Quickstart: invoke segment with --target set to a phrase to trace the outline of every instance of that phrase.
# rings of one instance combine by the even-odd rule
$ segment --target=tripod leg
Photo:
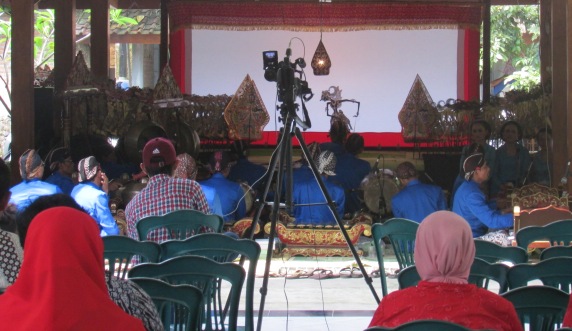
[[[294,130],[295,135],[309,164],[312,171],[327,202],[327,204],[333,214],[335,219],[354,258],[364,277],[364,279],[369,287],[377,303],[381,302],[372,284],[372,279],[367,273],[355,248],[342,222],[341,216],[338,214],[335,202],[331,198],[325,186],[322,178],[313,160],[301,134],[300,130],[296,127]]]

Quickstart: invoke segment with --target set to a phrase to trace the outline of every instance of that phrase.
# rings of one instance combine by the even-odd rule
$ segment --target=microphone
[[[376,174],[376,176],[379,172],[378,166],[379,164],[380,159],[382,156],[383,155],[379,154],[373,167],[372,168],[372,173]]]
[[[564,175],[561,179],[561,181],[560,181],[562,185],[566,185],[568,181],[570,165],[570,161],[569,159],[566,166],[566,170]]]

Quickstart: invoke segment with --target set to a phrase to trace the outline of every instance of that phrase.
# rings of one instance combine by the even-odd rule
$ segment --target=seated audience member
[[[347,137],[350,132],[349,120],[343,114],[339,116],[332,116],[330,122],[330,126],[329,135],[331,142],[327,142],[320,144],[321,151],[329,151],[333,152],[336,158],[345,153],[345,147],[344,147]]]
[[[447,209],[446,200],[442,190],[439,186],[421,183],[418,178],[418,173],[414,165],[409,162],[404,162],[399,164],[396,170],[396,174],[402,186],[401,191],[396,194],[392,199],[391,203],[394,217],[404,218],[412,220],[419,223],[430,214],[436,211]]]
[[[466,159],[463,165],[463,169],[465,174],[465,180],[460,186],[455,194],[452,211],[464,218],[469,224],[472,230],[473,237],[494,242],[500,245],[507,246],[512,245],[505,230],[499,230],[513,227],[513,217],[512,213],[508,213],[504,214],[488,205],[485,195],[480,188],[480,184],[488,179],[490,174],[490,169],[486,163],[483,154],[478,153],[470,156]],[[498,229],[495,231],[488,231],[492,229]]]
[[[507,121],[502,126],[500,132],[501,139],[504,141],[504,144],[496,150],[495,161],[495,166],[492,170],[491,197],[496,197],[504,187],[518,187],[522,186],[525,180],[531,160],[528,149],[520,144],[523,137],[523,131],[520,125],[514,121]]]
[[[27,206],[37,198],[44,195],[48,195],[62,192],[58,186],[44,182],[40,179],[43,177],[44,168],[44,164],[42,160],[35,150],[30,149],[23,153],[19,160],[19,165],[22,182],[16,185],[10,189],[11,197],[9,202],[15,205],[19,212],[26,208]]]
[[[45,159],[49,169],[49,173],[44,174],[45,180],[45,182],[58,186],[62,191],[64,193],[69,195],[74,187],[75,183],[72,179],[72,176],[75,170],[74,163],[71,157],[71,155],[68,149],[63,147],[52,149]]]
[[[251,162],[246,155],[248,146],[247,147],[248,141],[235,141],[233,145],[233,152],[236,158],[236,163],[234,163],[230,170],[228,177],[229,180],[237,182],[245,182],[253,189],[257,192],[263,191],[264,186],[264,177],[267,171],[267,168],[261,165]]]
[[[212,175],[209,179],[199,182],[202,187],[214,188],[220,199],[224,221],[227,223],[233,223],[243,218],[246,213],[246,205],[244,197],[245,193],[239,184],[227,179],[231,167],[230,156],[227,152],[216,151],[212,154],[209,161],[209,164]]]
[[[67,207],[55,207],[41,212],[33,219],[27,235],[26,256],[22,264],[18,278],[0,297],[0,325],[7,330],[145,330],[142,321],[126,313],[110,299],[106,285],[103,261],[103,242],[99,235],[99,229],[90,216],[83,212]]]
[[[189,179],[195,181],[197,173],[197,167],[196,162],[193,157],[186,153],[178,154],[177,158],[178,164],[175,169],[173,175],[174,178],[182,178]],[[223,214],[220,199],[215,189],[210,187],[201,185],[201,187],[205,196],[210,209],[210,213],[222,216]]]
[[[10,198],[10,169],[0,157],[0,213],[2,214],[0,218],[2,223],[0,233],[0,256],[3,256],[0,260],[0,287],[2,290],[12,284],[17,277],[21,262],[23,257],[23,253],[20,242],[16,233],[15,218],[15,206],[13,211],[8,212],[7,205]]]
[[[393,292],[383,298],[376,311],[369,326],[393,327],[416,320],[429,319],[448,321],[476,330],[521,331],[522,327],[512,303],[492,292],[468,283],[469,272],[475,256],[475,247],[470,228],[464,219],[450,211],[439,211],[431,214],[421,222],[417,231],[414,252],[415,265],[421,279],[417,286],[411,287]]]
[[[565,313],[562,325],[562,327],[572,328],[572,296],[571,296],[569,301],[567,309]]]
[[[136,223],[144,217],[153,216],[160,216],[178,210],[196,210],[208,214],[209,207],[203,191],[198,183],[189,179],[172,177],[173,171],[177,165],[176,153],[173,144],[165,138],[153,138],[143,147],[141,169],[150,177],[147,185],[127,205],[125,211],[128,237],[138,240]],[[169,235],[165,229],[151,231],[146,240],[151,240],[159,243],[169,239]]]
[[[534,155],[532,162],[531,169],[529,173],[529,183],[536,183],[551,187],[551,177],[550,173],[552,156],[552,133],[550,128],[542,128],[537,132],[536,139],[540,150]]]
[[[371,165],[366,160],[362,160],[357,156],[364,150],[364,138],[359,134],[353,133],[349,135],[345,144],[345,152],[338,156],[335,171],[336,175],[329,178],[334,182],[344,188],[346,195],[345,212],[353,214],[361,209],[361,203],[358,190],[362,181],[371,171]]]
[[[158,313],[151,298],[136,284],[128,280],[120,279],[113,277],[106,277],[107,289],[110,297],[117,305],[127,313],[143,321],[145,327],[147,331],[162,331],[163,327]],[[25,245],[27,233],[27,230],[37,215],[47,209],[59,207],[68,207],[78,211],[85,212],[71,197],[64,194],[55,194],[41,197],[36,200],[25,210],[18,216],[18,222],[21,230],[19,234],[22,244],[25,248],[34,244]]]
[[[317,181],[315,178],[310,178],[304,181],[296,183],[293,188],[294,216],[298,225],[311,225],[316,226],[337,225],[335,217],[330,209]],[[329,151],[323,151],[318,157],[316,165],[326,188],[332,200],[336,205],[336,210],[341,219],[344,213],[345,197],[343,188],[329,181],[328,176],[335,176],[336,158],[333,152]],[[321,204],[319,205],[304,206],[304,204]]]
[[[80,183],[71,191],[71,196],[88,214],[94,218],[100,228],[101,236],[114,235],[118,235],[120,231],[117,225],[109,207],[108,188],[109,181],[105,173],[102,172],[99,162],[92,156],[80,160],[78,165],[79,179]]]

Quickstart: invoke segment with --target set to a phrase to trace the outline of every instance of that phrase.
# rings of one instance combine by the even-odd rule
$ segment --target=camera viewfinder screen
[[[263,59],[264,69],[268,68],[269,67],[273,67],[277,65],[278,52],[276,51],[263,51]]]

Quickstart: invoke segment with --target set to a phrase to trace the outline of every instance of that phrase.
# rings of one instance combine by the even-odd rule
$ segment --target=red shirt
[[[494,293],[471,284],[452,284],[421,281],[417,286],[393,292],[383,298],[375,313],[369,326],[376,326],[393,327],[416,320],[427,319],[443,320],[459,324],[471,329],[483,329],[505,331],[523,331],[522,327],[512,303]]]
[[[572,296],[570,296],[570,300],[565,314],[564,317],[562,327],[572,327]]]

